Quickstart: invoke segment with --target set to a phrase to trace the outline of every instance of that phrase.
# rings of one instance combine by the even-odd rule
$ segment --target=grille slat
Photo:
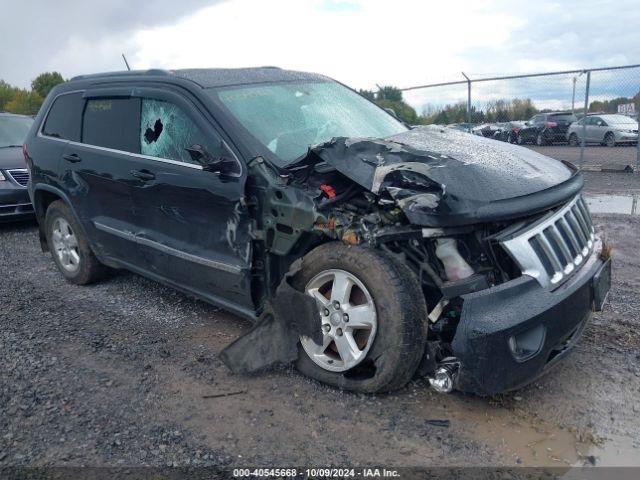
[[[29,173],[27,169],[11,169],[6,171],[12,179],[18,184],[24,187],[26,187],[28,183],[29,179]]]
[[[553,288],[569,278],[570,274],[587,259],[595,243],[595,230],[587,206],[579,195],[569,203],[552,215],[534,224],[522,233],[501,242],[503,246],[520,267],[523,274],[533,276],[544,288]]]
[[[577,257],[581,256],[581,248],[575,233],[569,224],[566,218],[561,218],[558,224],[569,240],[569,244],[572,248],[572,256],[577,258]]]

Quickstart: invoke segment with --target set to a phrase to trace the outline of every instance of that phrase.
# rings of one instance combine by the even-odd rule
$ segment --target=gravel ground
[[[121,272],[95,285],[82,287],[65,283],[49,256],[40,252],[35,224],[0,225],[0,300],[0,465],[208,465],[212,466],[359,465],[431,466],[438,465],[496,465],[639,464],[640,399],[640,264],[636,243],[640,233],[640,219],[616,214],[595,216],[614,246],[614,284],[606,310],[594,317],[572,356],[539,381],[515,393],[485,399],[462,394],[436,395],[419,379],[403,390],[389,395],[355,395],[324,387],[287,368],[251,376],[232,375],[216,356],[225,345],[249,328],[249,322],[135,275]],[[587,177],[588,190],[606,188],[604,177]],[[607,191],[628,188],[615,182],[634,177],[617,173]]]

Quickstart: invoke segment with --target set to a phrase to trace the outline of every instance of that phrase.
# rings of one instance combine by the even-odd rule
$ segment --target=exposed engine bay
[[[306,156],[286,169],[278,168],[257,157],[250,165],[249,203],[255,223],[253,230],[256,304],[267,305],[293,261],[315,246],[328,241],[337,241],[384,251],[409,267],[418,279],[428,308],[428,338],[420,373],[430,376],[436,390],[450,391],[458,365],[452,345],[463,311],[463,296],[488,289],[519,278],[523,272],[515,259],[499,243],[503,233],[530,225],[553,214],[579,192],[583,181],[574,168],[541,156],[549,165],[531,164],[531,178],[518,186],[505,179],[487,178],[487,165],[478,166],[476,162],[464,162],[442,154],[433,154],[394,140],[367,140],[338,138],[324,144],[311,148]],[[429,140],[428,128],[417,138]],[[455,172],[464,172],[477,171],[460,175],[454,183]],[[411,130],[403,137],[416,136]],[[579,234],[591,235],[585,228]],[[299,340],[292,337],[288,341],[293,344]],[[507,192],[496,191],[502,185]],[[469,187],[461,185],[467,179]],[[442,182],[446,177],[452,184]]]

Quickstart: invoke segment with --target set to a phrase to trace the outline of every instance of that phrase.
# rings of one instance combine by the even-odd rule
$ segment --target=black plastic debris
[[[296,269],[287,274],[278,287],[275,296],[251,330],[227,346],[221,353],[221,360],[235,373],[249,373],[268,368],[278,364],[290,364],[298,358],[298,352],[297,345],[302,335],[312,338],[317,344],[322,342],[321,324],[316,301],[311,297],[293,288],[289,282],[298,270]]]

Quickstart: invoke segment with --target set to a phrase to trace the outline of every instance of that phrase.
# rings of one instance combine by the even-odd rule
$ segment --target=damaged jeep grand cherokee
[[[581,196],[583,178],[574,167],[529,150],[438,127],[410,128],[355,92],[325,76],[269,68],[157,70],[80,76],[54,89],[47,98],[23,147],[31,174],[30,193],[38,219],[43,250],[50,251],[62,275],[71,282],[84,285],[101,277],[109,267],[131,270],[253,320],[253,328],[226,348],[220,356],[234,372],[254,371],[278,363],[294,363],[304,374],[331,385],[363,393],[398,389],[417,374],[428,378],[439,392],[455,388],[486,395],[513,389],[532,381],[568,354],[579,338],[592,311],[601,309],[610,285],[610,261]]]

